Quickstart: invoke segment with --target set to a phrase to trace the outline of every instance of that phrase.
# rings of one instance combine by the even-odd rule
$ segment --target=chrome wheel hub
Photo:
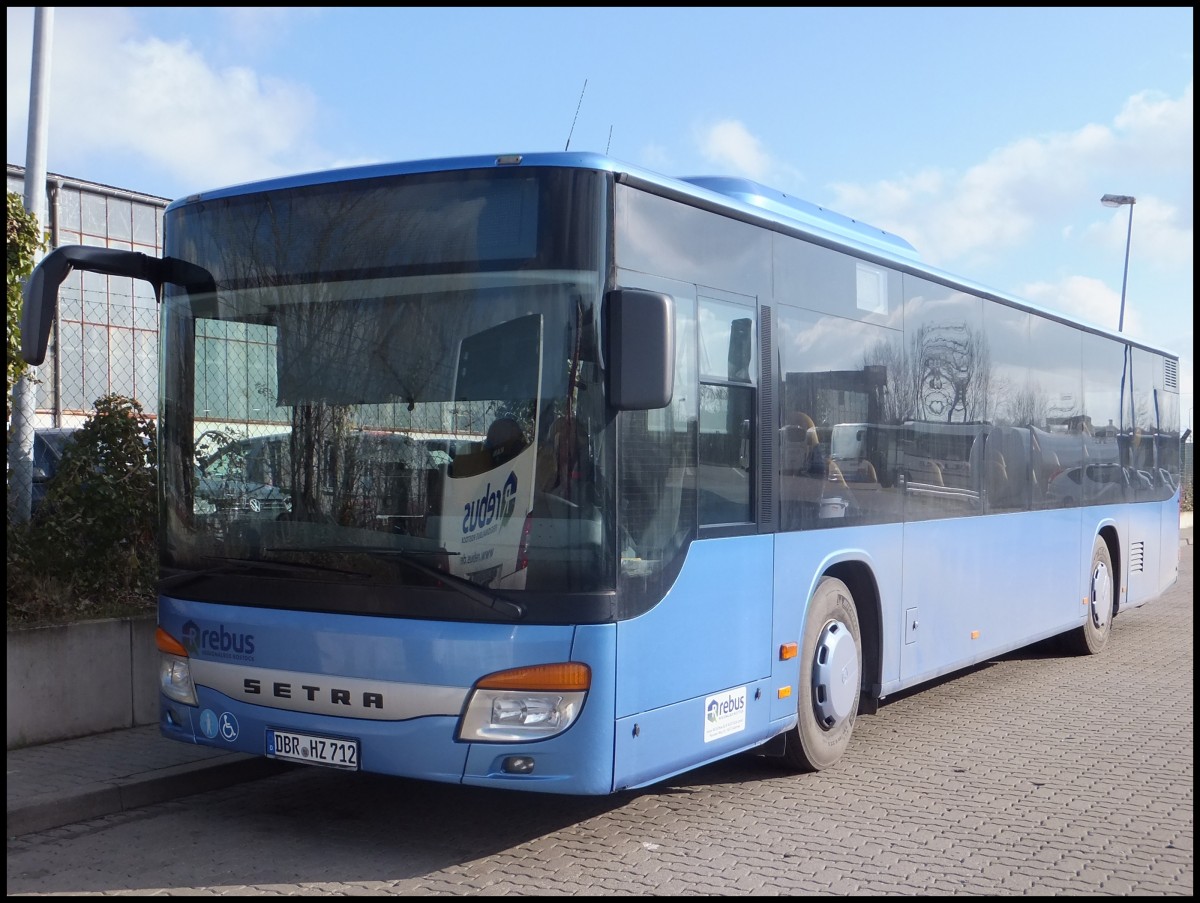
[[[860,664],[858,650],[851,632],[842,621],[832,620],[824,627],[818,640],[813,668],[813,706],[818,721],[825,730],[832,730],[854,713],[860,679]]]
[[[1091,586],[1091,616],[1094,626],[1102,629],[1106,627],[1113,610],[1113,585],[1112,576],[1104,562],[1097,562],[1092,573]]]

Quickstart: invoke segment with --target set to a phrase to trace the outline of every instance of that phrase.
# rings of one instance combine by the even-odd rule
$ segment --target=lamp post
[[[1130,206],[1129,212],[1121,297],[1118,331],[1123,333],[1123,326],[1130,245],[1132,224],[1133,207],[1137,200],[1134,196],[1106,194],[1101,197],[1101,204],[1110,207]]]

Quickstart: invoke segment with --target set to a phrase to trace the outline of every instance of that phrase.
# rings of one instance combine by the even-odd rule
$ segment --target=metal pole
[[[26,165],[24,184],[24,204],[26,211],[35,216],[40,235],[44,232],[45,215],[47,139],[45,126],[49,103],[50,46],[53,27],[53,8],[37,7],[35,11],[32,55]],[[36,368],[30,367],[26,373],[14,386],[12,424],[9,448],[9,509],[12,520],[18,523],[29,522],[32,508],[33,450],[36,410]]]
[[[1132,223],[1134,204],[1128,204],[1129,212],[1123,276],[1118,331],[1123,333],[1123,322],[1124,318],[1127,280],[1130,250]]]

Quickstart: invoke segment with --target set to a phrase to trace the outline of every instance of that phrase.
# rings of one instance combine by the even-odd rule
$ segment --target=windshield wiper
[[[427,576],[432,577],[471,600],[509,618],[519,619],[525,616],[525,606],[479,586],[466,578],[438,569],[418,559],[418,556],[442,554],[441,550],[418,550],[382,547],[347,545],[334,546],[321,546],[309,548],[290,548],[270,549],[266,551],[316,552],[321,551],[344,552],[355,552],[376,557],[395,558],[401,563]]]
[[[173,575],[162,580],[161,584],[164,589],[175,589],[197,580],[230,573],[244,574],[249,571],[258,570],[303,577],[317,573],[344,577],[359,578],[367,576],[365,573],[312,564],[274,562],[255,559],[245,559],[204,556],[210,560],[220,561],[220,564],[207,568]]]
[[[435,568],[412,557],[421,554],[434,554],[396,549],[369,549],[367,554],[374,554],[398,557],[402,563],[420,572],[444,582],[465,596],[515,620],[525,616],[525,606],[490,591],[485,591],[468,579]]]

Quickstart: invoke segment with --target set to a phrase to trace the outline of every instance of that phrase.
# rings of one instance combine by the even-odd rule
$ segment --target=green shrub
[[[38,252],[45,247],[36,217],[25,210],[20,195],[10,191],[7,195],[6,228],[7,268],[7,393],[6,408],[10,422],[12,413],[12,393],[14,385],[28,368],[20,354],[20,317],[22,301],[22,289],[25,278],[32,272]]]
[[[28,524],[9,524],[7,558],[8,623],[10,627],[147,613],[154,611],[157,570],[157,458],[154,426],[136,400],[110,394],[96,401],[96,409],[64,451],[60,465],[37,512]]]

